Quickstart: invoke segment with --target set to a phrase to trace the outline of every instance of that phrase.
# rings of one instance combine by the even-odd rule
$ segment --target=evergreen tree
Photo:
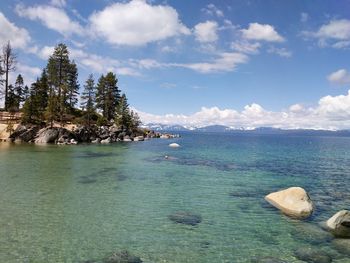
[[[94,105],[95,97],[95,86],[93,76],[94,75],[90,74],[84,86],[84,90],[82,93],[81,100],[81,104],[83,108],[84,112],[84,116],[86,117],[87,121],[87,125],[90,126],[91,117],[92,115],[95,111]]]
[[[16,95],[14,86],[11,83],[8,87],[7,104],[7,110],[11,112],[15,112],[18,111],[19,105],[19,101],[17,95]]]
[[[117,106],[116,107],[115,124],[119,127],[125,130],[129,129],[131,120],[129,111],[129,107],[126,96],[127,95],[123,94],[122,95]]]
[[[77,66],[73,60],[72,62],[69,66],[68,76],[67,77],[68,97],[66,103],[70,109],[71,111],[77,103],[78,102],[79,88],[80,87],[78,81],[78,71]]]
[[[56,46],[54,52],[50,57],[48,61],[47,67],[47,71],[48,83],[50,87],[49,101],[50,107],[47,111],[47,116],[50,116],[50,122],[53,123],[53,117],[58,120],[62,120],[64,112],[66,111],[66,102],[68,91],[68,76],[71,69],[69,57],[69,53],[68,49],[66,45],[61,43]],[[52,113],[51,110],[56,110],[55,115],[53,111]],[[53,106],[53,103],[58,104]]]
[[[97,108],[101,109],[102,111],[103,117],[104,117],[109,121],[114,119],[115,115],[116,107],[120,98],[120,91],[117,85],[118,79],[117,81],[116,75],[111,72],[110,72],[105,76],[101,76],[99,80],[97,85],[96,104]]]
[[[16,79],[15,85],[14,90],[15,88],[15,94],[16,94],[19,105],[20,107],[20,103],[24,102],[25,101],[24,90],[24,84],[23,77],[19,74]]]
[[[5,110],[8,110],[9,103],[8,99],[9,95],[9,74],[10,72],[15,70],[16,59],[16,55],[15,55],[11,46],[10,41],[8,41],[3,47],[1,59],[1,61],[2,67],[1,65],[2,70],[1,70],[5,76],[4,83],[5,81],[5,89],[4,93],[5,101]]]

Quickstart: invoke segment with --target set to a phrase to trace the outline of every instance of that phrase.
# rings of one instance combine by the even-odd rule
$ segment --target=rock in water
[[[44,128],[39,131],[36,140],[35,138],[35,143],[41,144],[52,143],[56,141],[54,140],[57,140],[59,134],[59,130],[56,128]]]
[[[350,239],[334,239],[332,242],[333,247],[340,253],[343,254],[350,256]]]
[[[114,253],[103,261],[103,262],[108,263],[142,263],[143,261],[138,257],[132,255],[127,251],[121,251],[123,252],[118,252]]]
[[[176,148],[180,147],[180,145],[176,143],[172,143],[168,145],[170,146],[168,147]]]
[[[105,139],[100,141],[101,144],[107,144],[111,143],[111,138],[109,137]]]
[[[194,226],[200,223],[202,220],[201,216],[187,211],[178,211],[173,214],[169,215],[169,219],[174,222],[189,225]]]
[[[297,187],[292,187],[287,189],[272,193],[271,193],[264,198],[269,203],[279,209],[285,214],[292,217],[300,219],[307,218],[312,214],[313,210],[313,204],[310,198],[307,193],[303,188]]]
[[[254,258],[250,261],[253,263],[288,263],[285,261],[277,258],[269,257],[263,257],[259,258]]]
[[[329,219],[327,220],[326,225],[329,230],[334,236],[339,237],[350,237],[350,211],[346,210],[341,210],[334,215]]]
[[[295,253],[296,258],[309,263],[330,263],[332,262],[332,258],[326,253],[323,251],[318,249],[308,248],[300,248],[296,250]]]

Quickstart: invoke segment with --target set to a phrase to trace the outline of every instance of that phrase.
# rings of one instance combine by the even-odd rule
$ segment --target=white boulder
[[[176,143],[173,143],[169,144],[169,147],[173,148],[177,148],[181,146],[180,145]]]
[[[313,204],[309,196],[305,190],[300,187],[292,187],[287,189],[272,193],[271,193],[264,198],[269,203],[279,209],[285,214],[291,217],[302,219],[309,217],[313,211]]]
[[[350,237],[350,211],[346,210],[341,210],[334,215],[329,219],[327,220],[326,224],[327,228],[331,233],[337,237]]]

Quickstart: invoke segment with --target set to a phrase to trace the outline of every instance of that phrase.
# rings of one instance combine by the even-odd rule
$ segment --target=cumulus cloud
[[[194,32],[196,40],[202,43],[213,42],[215,42],[218,38],[217,32],[218,28],[218,26],[217,22],[213,21],[205,21],[207,22],[197,24],[194,28]]]
[[[261,46],[261,44],[257,42],[252,43],[248,41],[244,40],[238,40],[231,43],[231,48],[236,51],[248,54],[258,54]]]
[[[19,16],[27,18],[34,21],[40,21],[43,25],[52,30],[56,31],[65,36],[69,36],[73,34],[82,35],[84,34],[84,28],[77,22],[71,20],[64,10],[58,7],[46,5],[39,5],[31,7],[27,7],[21,4],[18,4],[15,9],[16,12]]]
[[[318,40],[319,46],[323,47],[330,46],[334,48],[348,48],[350,45],[350,20],[346,19],[341,19],[337,20],[332,20],[328,23],[321,26],[316,32],[312,32],[306,31],[302,32],[304,36],[308,37],[317,38]]]
[[[31,38],[27,30],[23,28],[18,27],[13,23],[8,20],[3,13],[0,12],[0,44],[1,46],[10,41],[13,48],[22,48],[22,49],[26,48],[29,43],[31,40]]]
[[[235,70],[237,65],[240,64],[247,63],[248,61],[248,56],[244,54],[232,52],[233,53],[226,52],[218,54],[219,57],[209,62],[190,63],[184,64],[174,63],[169,65],[173,66],[180,67],[191,69],[200,73],[207,73],[226,72],[230,72]]]
[[[332,73],[327,76],[328,81],[332,83],[332,84],[341,85],[349,85],[350,83],[350,73],[345,69],[340,69]]]
[[[138,111],[143,123],[179,124],[188,127],[200,127],[210,125],[226,125],[235,128],[244,128],[248,129],[266,126],[278,128],[291,129],[303,128],[308,129],[325,129],[329,130],[346,129],[350,129],[350,89],[346,95],[332,96],[327,96],[323,97],[319,100],[318,104],[313,107],[306,108],[299,104],[295,104],[291,106],[286,110],[279,111],[275,112],[264,109],[261,105],[255,103],[245,106],[241,112],[234,109],[221,109],[217,107],[210,107],[212,108],[202,107],[198,112],[188,115],[181,114],[177,115],[173,114],[159,115],[151,114],[140,111]]]
[[[133,0],[126,3],[115,3],[106,7],[106,8],[91,15],[89,19],[91,24],[91,28],[98,36],[102,37],[112,44],[119,45],[141,46],[148,43],[162,40],[183,34],[186,35],[190,34],[190,30],[180,21],[177,11],[172,7],[165,5],[151,5],[143,0]]]
[[[65,7],[66,5],[66,0],[51,0],[51,5],[59,7]]]
[[[243,38],[251,40],[258,40],[272,42],[282,42],[286,40],[282,37],[282,36],[278,34],[274,27],[268,24],[250,23],[248,29],[242,29],[241,32],[243,36]]]
[[[137,76],[141,75],[137,70],[127,65],[122,63],[118,60],[111,58],[98,55],[79,49],[73,48],[69,48],[70,54],[70,58],[76,61],[78,65],[95,73],[100,73],[102,74],[108,71],[112,71],[119,75]],[[36,53],[41,59],[46,60],[52,55],[55,47],[53,46],[45,46],[40,49],[40,51]]]
[[[210,5],[209,3],[206,7],[201,9],[201,11],[209,15],[220,17],[224,17],[224,14],[222,10],[218,8],[213,4],[211,3]]]
[[[266,51],[269,53],[276,54],[282,57],[288,58],[292,56],[292,52],[286,49],[287,48],[281,48],[271,47]]]

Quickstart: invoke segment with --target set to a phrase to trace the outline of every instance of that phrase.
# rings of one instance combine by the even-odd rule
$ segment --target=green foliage
[[[120,98],[120,91],[117,85],[118,79],[117,81],[116,75],[111,72],[109,72],[106,76],[102,75],[98,81],[97,87],[96,100],[96,107],[102,111],[102,115],[109,121],[114,119],[116,107]]]
[[[102,126],[106,126],[108,125],[108,121],[105,117],[101,116],[99,116],[97,120],[96,125],[100,127]]]
[[[84,86],[84,90],[81,97],[81,104],[84,110],[85,110],[84,118],[86,121],[86,123],[89,127],[91,123],[91,117],[94,113],[95,112],[95,108],[94,104],[96,95],[95,93],[96,88],[94,82],[93,76],[91,73]]]

